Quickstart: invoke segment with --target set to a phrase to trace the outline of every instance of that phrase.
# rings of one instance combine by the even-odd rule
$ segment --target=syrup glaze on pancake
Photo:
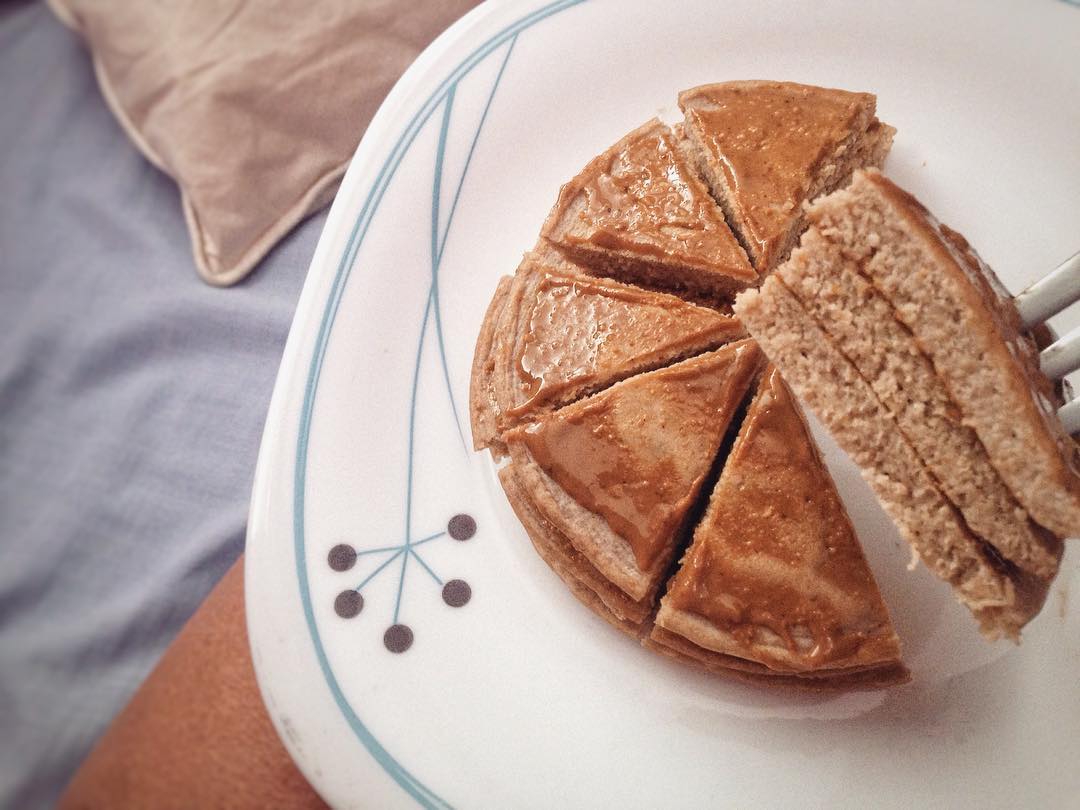
[[[722,296],[756,283],[759,278],[704,182],[690,165],[681,138],[656,119],[630,133],[587,165],[576,177],[564,185],[540,235],[576,261],[591,267],[593,272],[658,288]]]
[[[787,236],[823,165],[848,138],[881,124],[873,120],[875,101],[874,95],[782,82],[752,82],[723,83],[695,88],[680,94],[680,105],[685,113],[687,129],[708,154],[710,164],[723,171],[733,228],[739,229],[760,273],[767,269]]]
[[[664,600],[665,607],[703,617],[722,633],[725,643],[716,651],[748,658],[775,668],[799,671],[898,660],[899,648],[885,608],[845,510],[793,396],[774,367],[763,378],[693,542]]]
[[[742,336],[743,329],[736,319],[687,303],[675,297],[646,291],[598,278],[546,272],[537,285],[526,335],[520,346],[515,365],[528,399],[507,412],[514,416],[556,399],[569,388],[579,388],[609,371],[634,363],[645,366],[650,355],[677,356],[682,349],[691,350],[702,343],[702,335],[715,335],[718,342]]]
[[[521,439],[540,467],[583,507],[603,517],[612,529],[630,544],[640,570],[649,570],[683,520],[712,465],[727,426],[760,362],[760,352],[752,341],[744,340],[703,356],[616,385],[601,394],[562,409],[520,432]]]
[[[707,189],[688,167],[682,157],[670,130],[660,125],[647,134],[622,146],[602,171],[599,165],[587,177],[582,189],[587,201],[581,215],[588,225],[587,240],[599,246],[614,249],[627,248],[661,258],[675,258],[687,264],[705,266],[722,265],[741,269],[749,282],[756,280],[743,252],[732,235],[719,208],[709,195]]]

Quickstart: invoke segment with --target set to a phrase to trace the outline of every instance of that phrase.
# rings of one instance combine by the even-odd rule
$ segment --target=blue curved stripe
[[[406,126],[382,166],[354,224],[334,278],[321,320],[309,369],[301,411],[294,472],[294,545],[298,583],[305,618],[319,665],[335,703],[359,740],[388,774],[420,805],[427,808],[450,808],[449,804],[410,773],[385,748],[363,722],[346,699],[329,663],[314,615],[306,562],[304,521],[306,472],[310,432],[317,389],[329,337],[354,261],[381,200],[401,161],[424,125],[452,87],[495,49],[531,26],[585,0],[558,0],[522,17],[488,39],[462,60],[428,97]]]
[[[437,339],[444,379],[455,422],[463,450],[468,451],[450,380],[442,323],[438,276],[443,254],[464,183],[482,130],[507,64],[517,41],[518,33],[511,38],[497,73],[470,145],[454,195],[440,242],[438,235],[439,205],[441,191],[442,170],[453,97],[457,83],[449,89],[437,154],[433,201],[432,228],[432,276],[431,297],[434,308]]]
[[[497,90],[519,35],[515,34],[511,39],[505,55],[495,78],[493,86],[486,103],[465,160],[460,179],[451,205],[438,254],[438,260],[440,264],[447,239],[467,173],[469,168],[483,127],[485,123]]]
[[[436,155],[433,186],[431,234],[431,283],[429,291],[429,305],[434,309],[436,334],[441,363],[447,391],[455,423],[463,448],[467,448],[450,381],[444,343],[439,296],[438,275],[441,262],[442,247],[445,243],[445,235],[440,245],[439,231],[440,197],[441,197],[443,168],[450,123],[457,82],[448,89],[444,105],[444,113],[441,124]],[[491,92],[492,97],[499,84],[496,80]],[[458,189],[458,193],[464,180],[464,172]],[[416,390],[414,385],[413,400],[415,405]],[[418,367],[420,362],[419,352],[416,360]],[[446,236],[450,232],[447,227]]]

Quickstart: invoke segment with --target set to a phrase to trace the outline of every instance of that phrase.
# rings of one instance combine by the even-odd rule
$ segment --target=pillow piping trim
[[[197,273],[206,284],[220,287],[231,286],[246,277],[277,243],[304,219],[322,208],[332,200],[337,187],[351,160],[351,155],[308,185],[296,202],[286,208],[241,254],[238,260],[226,268],[213,267],[206,233],[201,225],[198,213],[184,184],[150,145],[127,115],[114,91],[103,64],[96,54],[90,49],[95,77],[107,106],[127,136],[146,160],[169,177],[178,188]],[[63,24],[86,40],[85,32],[78,18],[63,4],[63,0],[45,0],[48,6]]]

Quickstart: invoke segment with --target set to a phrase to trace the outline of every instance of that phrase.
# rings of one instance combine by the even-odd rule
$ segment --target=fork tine
[[[1066,433],[1073,434],[1080,432],[1080,399],[1075,399],[1062,406],[1058,411],[1058,417]]]
[[[1064,336],[1043,350],[1040,354],[1040,368],[1049,379],[1059,379],[1080,367],[1080,327],[1076,327]]]
[[[1032,285],[1015,297],[1014,302],[1020,315],[1024,328],[1030,328],[1064,309],[1080,298],[1080,252],[1077,252],[1049,274]]]

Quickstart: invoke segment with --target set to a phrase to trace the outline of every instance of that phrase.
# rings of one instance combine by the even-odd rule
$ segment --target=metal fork
[[[1025,329],[1029,329],[1043,322],[1080,299],[1080,251],[1065,261],[1049,274],[1033,284],[1013,299]],[[1050,379],[1059,380],[1080,367],[1080,327],[1077,327],[1040,352],[1040,368]],[[1070,434],[1080,432],[1080,397],[1068,402],[1058,410],[1058,416],[1065,430]]]

